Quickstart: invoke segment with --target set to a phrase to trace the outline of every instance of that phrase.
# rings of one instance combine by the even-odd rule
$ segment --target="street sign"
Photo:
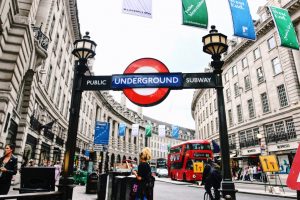
[[[202,162],[194,162],[193,165],[193,169],[194,173],[203,173],[204,169],[204,163]]]
[[[140,106],[151,106],[156,105],[163,101],[168,95],[171,89],[167,88],[148,88],[144,89],[138,88],[127,88],[129,89],[124,89],[123,91],[126,97],[133,103]],[[142,58],[133,62],[128,66],[124,72],[124,74],[153,73],[169,73],[168,69],[163,63],[158,60],[151,58]]]
[[[111,80],[111,76],[84,76],[82,82],[81,89],[86,90],[110,90]]]
[[[269,155],[267,156],[259,156],[260,162],[262,166],[263,172],[280,172],[279,167],[276,156],[274,155]]]
[[[183,76],[183,88],[215,88],[216,86],[216,74],[212,73],[184,73]]]
[[[182,86],[182,73],[147,73],[143,74],[133,74],[117,75],[113,75],[112,78],[111,88],[114,90],[129,88],[161,88],[165,87],[170,88],[181,88]]]
[[[286,183],[288,187],[294,190],[300,190],[300,143],[297,150],[297,151],[294,158],[292,166],[290,170],[290,172],[287,179]]]

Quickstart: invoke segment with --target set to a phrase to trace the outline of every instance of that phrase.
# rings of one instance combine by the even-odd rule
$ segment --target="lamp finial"
[[[214,25],[212,25],[211,27],[211,31],[210,29],[209,33],[218,33],[218,30],[216,30],[216,26]]]
[[[87,30],[85,33],[85,36],[83,36],[83,39],[90,39],[89,32]]]

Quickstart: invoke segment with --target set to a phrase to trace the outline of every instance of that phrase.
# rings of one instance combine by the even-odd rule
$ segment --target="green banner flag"
[[[194,26],[203,28],[207,28],[208,24],[208,17],[207,8],[205,0],[182,0],[182,6],[183,20],[183,24],[186,25]]]
[[[146,133],[146,137],[151,137],[152,133],[152,126],[153,125],[150,124],[146,125],[146,128],[145,133],[146,131],[145,135]]]
[[[273,6],[269,6],[269,8],[272,14],[274,22],[277,28],[278,33],[280,37],[281,42],[281,46],[295,49],[299,50],[299,45],[294,27],[290,17],[288,11],[284,9],[275,7]]]

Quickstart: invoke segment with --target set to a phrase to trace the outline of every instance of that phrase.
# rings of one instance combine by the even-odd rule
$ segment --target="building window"
[[[286,93],[284,85],[283,84],[279,86],[278,85],[277,89],[279,100],[280,106],[283,107],[287,106],[288,104],[287,96]]]
[[[232,76],[238,75],[237,74],[237,69],[236,65],[232,67]]]
[[[50,65],[49,70],[47,74],[47,76],[45,86],[46,89],[49,89],[50,79],[51,81],[52,69],[52,65]]]
[[[257,134],[259,134],[259,129],[257,128],[252,128],[247,130],[241,131],[239,132],[240,148],[244,148],[247,147],[259,145],[259,139],[257,138]]]
[[[211,115],[213,113],[212,104],[213,103],[209,103],[209,107],[210,113]]]
[[[214,110],[217,111],[217,102],[215,98],[214,101]]]
[[[285,119],[287,120],[283,120],[268,124],[267,124],[264,126],[267,138],[267,143],[274,142],[283,141],[287,141],[296,138],[296,134],[294,124],[293,119]]]
[[[246,57],[242,59],[242,67],[244,68],[248,67],[248,61]]]
[[[228,87],[226,90],[226,94],[227,102],[231,101],[231,97],[230,90]]]
[[[58,46],[59,37],[59,34],[57,34],[53,45],[53,51],[56,55],[56,51]]]
[[[240,95],[238,82],[237,81],[234,85],[235,97],[239,96]]]
[[[249,75],[245,76],[244,78],[245,90],[247,90],[251,89],[251,84]]]
[[[246,102],[248,103],[248,107],[249,117],[250,119],[255,117],[254,107],[253,100],[254,99],[250,99]]]
[[[259,67],[259,69],[258,67],[256,71],[257,73],[257,77],[258,83],[260,83],[264,81],[265,79],[264,78],[264,74],[262,68],[263,67]]]
[[[279,57],[277,57],[270,62],[272,62],[273,72],[274,70],[274,75],[276,75],[282,72],[282,70],[280,62],[278,58]]]
[[[224,76],[225,80],[225,82],[228,82],[229,80],[227,71]]]
[[[276,44],[275,42],[275,38],[272,36],[271,38],[267,40],[268,44],[269,51],[270,50],[272,49],[275,48]]]
[[[229,126],[233,126],[233,119],[232,114],[232,110],[230,110],[232,109],[228,110],[228,116],[229,122]]]
[[[55,21],[55,17],[54,15],[50,26],[49,35],[50,39],[52,36],[53,31],[54,29]]]
[[[56,89],[57,79],[56,76],[52,85],[51,95],[51,99],[55,98],[54,97],[55,91]]]
[[[260,53],[259,48],[256,48],[253,53],[254,55],[254,60],[256,60],[261,57]]]
[[[269,112],[270,111],[269,104],[267,96],[267,93],[266,92],[261,94],[261,99],[263,111],[263,113]]]
[[[211,132],[213,135],[214,131],[214,124],[212,120],[211,122]]]
[[[237,105],[237,113],[238,121],[240,124],[243,120],[242,111],[241,105]]]
[[[60,86],[58,90],[57,97],[56,96],[57,100],[56,98],[56,104],[59,109],[60,103],[61,92],[62,88]]]

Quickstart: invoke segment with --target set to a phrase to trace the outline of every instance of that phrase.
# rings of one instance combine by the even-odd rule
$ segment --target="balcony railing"
[[[231,143],[230,145],[229,143],[229,149],[231,150],[235,150],[236,148],[236,144]]]
[[[46,129],[44,131],[44,136],[50,140],[53,141],[54,137],[54,132],[53,134],[50,130]]]
[[[255,140],[247,140],[243,142],[240,142],[240,148],[243,148],[252,146],[259,145],[259,140],[257,139],[253,139]]]
[[[282,141],[286,141],[296,138],[296,132],[294,131],[292,132],[282,132],[278,133],[268,134],[267,139],[267,143],[277,142]]]
[[[56,144],[60,146],[63,146],[64,142],[64,140],[59,137],[56,137]]]
[[[38,42],[39,45],[46,51],[47,51],[49,43],[49,38],[41,31],[41,27],[38,27],[32,26],[32,29],[34,33],[34,37]]]

